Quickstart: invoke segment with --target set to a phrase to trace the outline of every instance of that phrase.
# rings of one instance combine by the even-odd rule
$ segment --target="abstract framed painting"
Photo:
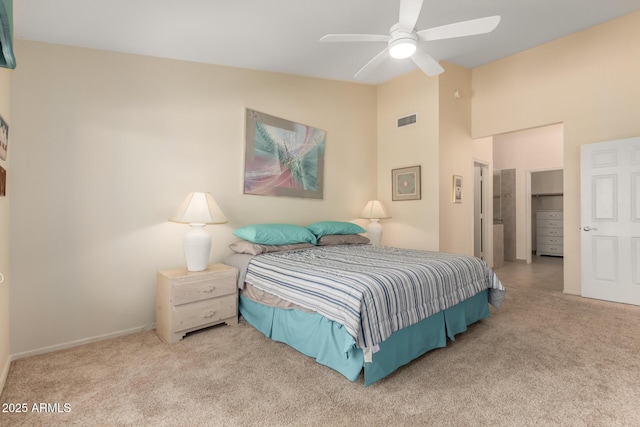
[[[323,199],[324,156],[326,131],[277,117],[246,108],[246,136],[244,178],[244,194]]]
[[[421,166],[413,166],[411,167],[392,169],[392,201],[417,200],[421,200]]]

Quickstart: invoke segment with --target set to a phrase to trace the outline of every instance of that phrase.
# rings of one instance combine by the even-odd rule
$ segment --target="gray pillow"
[[[243,240],[230,244],[229,247],[233,252],[246,254],[257,255],[265,253],[283,251],[313,247],[315,246],[309,243],[304,243],[281,245],[266,245],[254,243],[244,240]]]
[[[360,244],[367,244],[371,241],[367,237],[357,234],[347,234],[343,235],[337,234],[332,235],[326,235],[321,237],[318,241],[318,246],[337,245]]]

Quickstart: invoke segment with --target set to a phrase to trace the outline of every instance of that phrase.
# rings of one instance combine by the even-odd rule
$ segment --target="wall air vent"
[[[415,113],[408,116],[402,117],[397,119],[397,127],[399,128],[410,125],[415,124],[417,121],[417,114]]]

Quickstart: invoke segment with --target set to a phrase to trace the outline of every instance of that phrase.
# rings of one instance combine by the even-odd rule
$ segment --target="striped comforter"
[[[343,325],[355,339],[359,348],[374,348],[396,331],[413,324],[462,301],[485,289],[489,289],[490,303],[498,308],[501,304],[505,290],[494,273],[483,261],[473,257],[416,250],[366,245],[317,247],[289,252],[271,253],[255,256],[249,264],[245,281],[259,289],[318,313]]]

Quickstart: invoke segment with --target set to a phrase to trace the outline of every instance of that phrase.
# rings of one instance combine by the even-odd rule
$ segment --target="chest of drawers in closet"
[[[540,210],[536,212],[536,255],[540,255],[563,256],[563,211],[559,210]]]

